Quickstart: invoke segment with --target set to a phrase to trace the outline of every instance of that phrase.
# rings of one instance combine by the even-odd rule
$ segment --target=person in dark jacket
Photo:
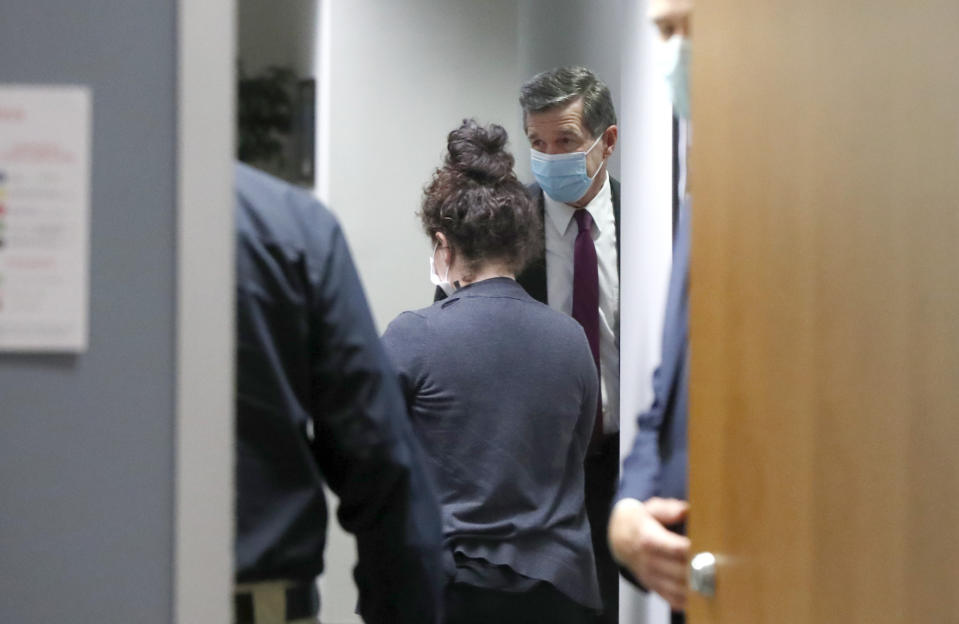
[[[689,385],[689,281],[691,197],[680,188],[676,195],[683,197],[675,239],[663,331],[661,361],[652,378],[653,404],[637,417],[637,432],[632,449],[624,460],[622,478],[608,528],[609,541],[613,555],[627,573],[629,580],[661,595],[672,608],[671,623],[681,624],[685,621],[684,610],[689,589],[688,580],[690,541],[684,534],[688,505],[688,451],[687,432]],[[662,36],[666,48],[664,73],[678,122],[683,128],[682,136],[688,137],[689,108],[688,73],[690,50],[690,25],[694,0],[650,0],[647,14]]]
[[[430,258],[431,280],[449,296],[425,309],[403,313],[391,323],[382,339],[399,375],[414,428],[426,452],[441,502],[448,574],[447,623],[452,624],[483,623],[587,623],[601,606],[584,497],[584,459],[597,412],[598,374],[584,331],[575,320],[531,298],[514,279],[534,250],[541,223],[537,208],[513,172],[514,159],[504,148],[508,137],[501,126],[481,127],[471,120],[449,134],[447,157],[426,189],[420,217],[433,250]]]
[[[384,354],[343,234],[335,218],[307,193],[241,164],[236,169],[237,292],[236,487],[236,558],[235,623],[315,622],[319,604],[314,581],[322,571],[327,515],[323,486],[325,481],[340,498],[338,514],[341,525],[356,536],[359,559],[355,574],[360,596],[358,611],[368,624],[433,624],[441,621],[443,584],[439,506],[409,422],[395,375]]]
[[[539,234],[544,242],[543,251],[516,279],[533,297],[572,317],[582,325],[590,342],[601,382],[597,421],[585,464],[586,506],[591,526],[595,560],[604,609],[596,624],[618,623],[618,571],[607,544],[605,529],[616,488],[619,465],[619,400],[620,184],[606,170],[618,143],[617,119],[610,90],[590,69],[579,65],[542,71],[522,85],[520,97],[524,128],[530,149],[530,165],[536,182],[528,187],[545,219]]]

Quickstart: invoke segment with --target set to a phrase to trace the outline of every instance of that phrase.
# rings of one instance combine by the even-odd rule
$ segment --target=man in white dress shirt
[[[607,163],[616,146],[618,135],[616,115],[608,87],[585,67],[561,67],[538,74],[522,85],[520,101],[524,116],[524,128],[531,147],[531,164],[536,182],[529,187],[543,211],[544,254],[529,265],[516,279],[533,297],[579,320],[592,347],[602,386],[590,455],[586,459],[586,502],[604,607],[600,622],[616,623],[618,614],[618,570],[609,552],[605,531],[618,477],[619,441],[619,183],[607,174]]]

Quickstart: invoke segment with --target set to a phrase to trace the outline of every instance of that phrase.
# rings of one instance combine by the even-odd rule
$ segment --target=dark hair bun
[[[497,182],[513,174],[514,157],[504,149],[508,139],[507,133],[503,127],[493,123],[486,127],[482,127],[473,120],[464,120],[462,125],[448,134],[448,153],[446,157],[446,166],[462,173],[478,182],[485,184]]]
[[[542,245],[542,225],[538,207],[513,172],[514,157],[504,149],[509,136],[501,126],[494,124],[484,127],[471,120],[465,120],[458,128],[449,133],[444,165],[436,170],[425,189],[420,215],[424,229],[432,242],[440,231],[472,272],[479,270],[485,262],[498,261],[518,272],[530,258],[537,256]]]

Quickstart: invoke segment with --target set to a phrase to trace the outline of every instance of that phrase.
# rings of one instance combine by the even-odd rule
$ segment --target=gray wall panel
[[[90,349],[79,356],[0,355],[0,617],[2,622],[170,622],[172,617],[175,220],[175,6],[173,0],[29,0],[4,3],[0,25],[0,80],[5,83],[72,83],[92,86],[93,106]]]

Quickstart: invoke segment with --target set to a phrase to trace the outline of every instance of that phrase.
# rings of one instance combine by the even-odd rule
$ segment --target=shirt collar
[[[565,234],[573,219],[574,214],[577,209],[567,204],[553,200],[544,192],[544,206],[547,217],[561,234]],[[604,171],[605,179],[602,186],[596,195],[584,208],[593,218],[593,228],[600,232],[599,217],[604,207],[611,206],[611,190],[609,173]]]

